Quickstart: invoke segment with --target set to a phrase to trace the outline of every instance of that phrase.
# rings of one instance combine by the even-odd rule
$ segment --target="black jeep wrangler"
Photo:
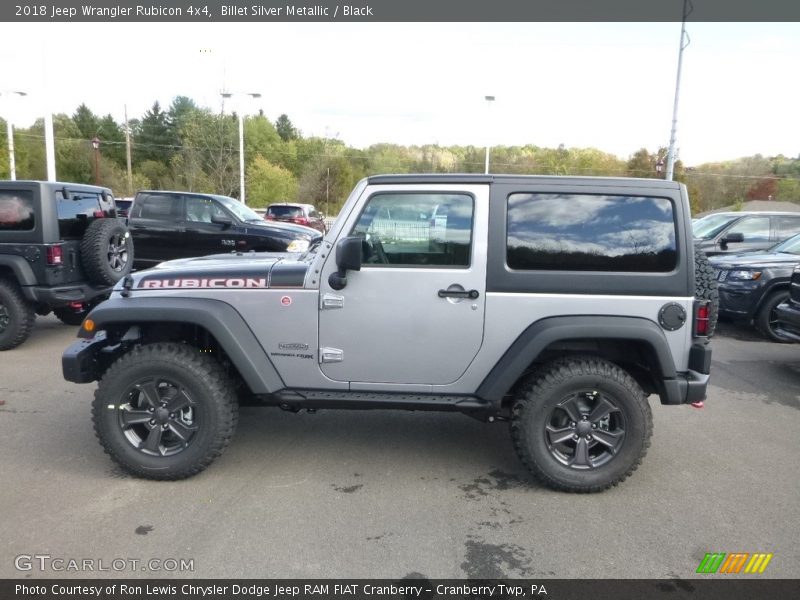
[[[63,323],[79,325],[90,308],[107,297],[115,283],[130,272],[133,259],[133,243],[123,220],[117,218],[116,206],[111,190],[101,187],[69,183],[30,181],[0,181],[0,351],[14,348],[26,340],[30,333],[36,314],[45,315],[52,311]]]

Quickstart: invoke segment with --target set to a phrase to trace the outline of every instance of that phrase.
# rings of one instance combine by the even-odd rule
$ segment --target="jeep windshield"
[[[234,214],[237,218],[243,222],[263,222],[263,218],[242,203],[230,197],[215,195],[214,198],[222,204],[227,209]]]
[[[800,233],[780,243],[772,248],[769,252],[800,255]]]
[[[693,233],[693,237],[701,239],[710,239],[714,237],[726,226],[734,220],[738,219],[742,215],[709,215],[698,220],[692,225]]]

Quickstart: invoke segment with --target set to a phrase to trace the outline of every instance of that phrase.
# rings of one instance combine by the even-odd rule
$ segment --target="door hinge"
[[[325,293],[322,298],[322,302],[321,309],[338,309],[343,308],[344,302],[344,297],[336,294],[329,293]]]
[[[319,352],[320,362],[322,363],[343,362],[343,352],[341,349],[326,347],[320,347]]]

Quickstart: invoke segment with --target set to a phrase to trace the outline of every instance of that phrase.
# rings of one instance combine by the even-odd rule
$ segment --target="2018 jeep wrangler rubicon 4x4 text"
[[[694,253],[686,189],[675,182],[629,179],[468,175],[371,176],[357,185],[325,238],[301,256],[242,254],[173,261],[123,279],[108,301],[93,309],[63,360],[64,377],[73,382],[99,381],[92,415],[99,441],[114,460],[133,473],[158,480],[192,476],[209,465],[229,443],[237,421],[237,398],[243,395],[289,410],[328,408],[379,408],[458,411],[488,421],[509,420],[515,449],[524,464],[542,483],[566,491],[593,492],[618,484],[638,467],[649,446],[652,424],[648,394],[671,406],[704,400],[712,356],[707,340],[714,323],[714,274],[702,256]]]

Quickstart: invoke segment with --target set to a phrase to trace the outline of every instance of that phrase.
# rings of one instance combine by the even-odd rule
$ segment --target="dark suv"
[[[787,341],[786,337],[776,331],[776,307],[788,299],[791,275],[795,266],[800,263],[800,235],[797,235],[764,252],[754,252],[735,255],[723,255],[715,256],[710,259],[718,283],[720,316],[751,321],[760,332],[770,340],[780,342]]]
[[[709,256],[719,254],[733,254],[756,250],[764,250],[800,232],[800,213],[784,212],[727,212],[712,214],[697,220],[691,225],[697,246]]]
[[[136,267],[148,267],[168,260],[203,256],[233,251],[282,252],[305,252],[311,243],[321,238],[320,233],[308,227],[296,224],[267,222],[244,204],[228,196],[170,191],[141,191],[136,196],[128,216],[128,223],[137,245]]]
[[[123,221],[117,218],[115,202],[110,189],[79,184],[32,181],[1,181],[0,186],[0,350],[12,349],[22,343],[30,333],[36,314],[44,315],[53,310],[59,319],[68,324],[78,325],[91,307],[108,295],[114,283],[130,272],[133,255],[132,241]]]

